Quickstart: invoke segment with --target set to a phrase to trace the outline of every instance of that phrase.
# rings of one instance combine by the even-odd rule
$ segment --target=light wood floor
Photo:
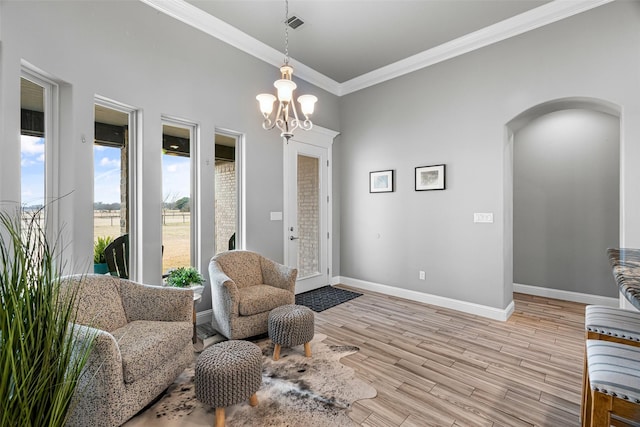
[[[355,402],[351,417],[364,426],[578,426],[584,340],[584,304],[575,303],[519,294],[514,294],[515,312],[507,322],[496,321],[455,311],[374,293],[366,292],[363,296],[320,313],[316,313],[316,331],[327,334],[327,344],[348,344],[360,346],[360,352],[342,359],[342,363],[354,368],[360,378],[373,384],[378,391],[378,397]]]

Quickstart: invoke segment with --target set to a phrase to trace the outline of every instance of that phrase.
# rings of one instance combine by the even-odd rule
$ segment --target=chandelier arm
[[[300,125],[301,128],[306,131],[311,130],[313,126],[313,125],[310,119],[305,119]]]
[[[275,126],[275,122],[270,119],[269,117],[265,117],[265,118],[262,124],[262,128],[265,130],[270,130],[274,128]]]
[[[264,120],[262,125],[263,129],[268,130],[270,130],[276,127],[280,114],[281,116],[282,109],[283,107],[281,102],[278,102],[278,106],[272,121],[271,116],[272,115],[268,115],[264,114],[265,120]]]
[[[289,113],[289,109],[290,103],[286,102],[281,102],[279,106],[277,119],[276,120],[276,125],[282,132],[286,133],[290,133],[288,117]]]
[[[294,118],[291,121],[291,132],[299,127],[301,127],[300,125],[300,121],[298,117],[297,110],[295,103],[292,100],[291,105],[292,103],[291,108],[292,109]]]

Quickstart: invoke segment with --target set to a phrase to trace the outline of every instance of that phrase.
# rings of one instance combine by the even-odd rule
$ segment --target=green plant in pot
[[[0,426],[37,426],[60,427],[64,426],[73,407],[73,398],[93,344],[93,338],[86,328],[76,324],[75,291],[66,289],[63,284],[63,263],[60,252],[63,245],[56,240],[53,244],[40,224],[44,217],[42,209],[35,213],[27,212],[12,214],[0,211]]]
[[[94,274],[105,274],[109,272],[108,267],[106,261],[105,254],[105,250],[108,245],[113,241],[112,237],[108,236],[104,237],[98,237],[94,243]]]
[[[192,288],[195,295],[201,294],[204,288],[202,285],[205,280],[198,270],[193,267],[180,267],[176,269],[170,270],[166,280],[167,285],[170,286],[182,288]]]

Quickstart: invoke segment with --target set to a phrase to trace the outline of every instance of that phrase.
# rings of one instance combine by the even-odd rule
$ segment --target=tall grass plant
[[[0,427],[55,427],[64,425],[72,408],[73,397],[78,381],[91,350],[93,339],[87,336],[87,328],[75,324],[75,291],[64,288],[62,282],[63,268],[58,237],[53,243],[48,239],[46,231],[40,223],[43,217],[42,212],[18,212],[11,214],[2,211],[0,215],[0,301],[2,305],[0,316]]]

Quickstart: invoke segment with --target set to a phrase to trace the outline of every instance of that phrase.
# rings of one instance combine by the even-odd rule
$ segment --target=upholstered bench
[[[613,342],[633,346],[640,347],[640,312],[605,306],[590,305],[585,308],[585,334],[587,340],[599,340]],[[585,354],[583,376],[582,403],[581,417],[584,425],[590,425],[591,420],[592,402],[592,395],[589,383],[588,360],[585,347]]]
[[[611,426],[611,415],[635,422],[640,421],[640,348],[619,343],[597,340],[587,340],[586,346],[589,384],[592,397],[589,425],[593,427]]]
[[[256,393],[262,384],[262,352],[258,346],[248,341],[232,340],[213,345],[204,350],[198,358],[195,368],[195,395],[198,400],[215,408],[215,427],[223,427],[225,423],[225,415],[224,408],[249,399],[252,407],[258,404]]]
[[[291,304],[281,306],[274,309],[269,313],[268,322],[268,335],[275,345],[274,349],[273,360],[279,360],[281,347],[291,347],[304,344],[305,356],[311,357],[310,341],[314,338],[314,315],[312,310],[304,306]]]

